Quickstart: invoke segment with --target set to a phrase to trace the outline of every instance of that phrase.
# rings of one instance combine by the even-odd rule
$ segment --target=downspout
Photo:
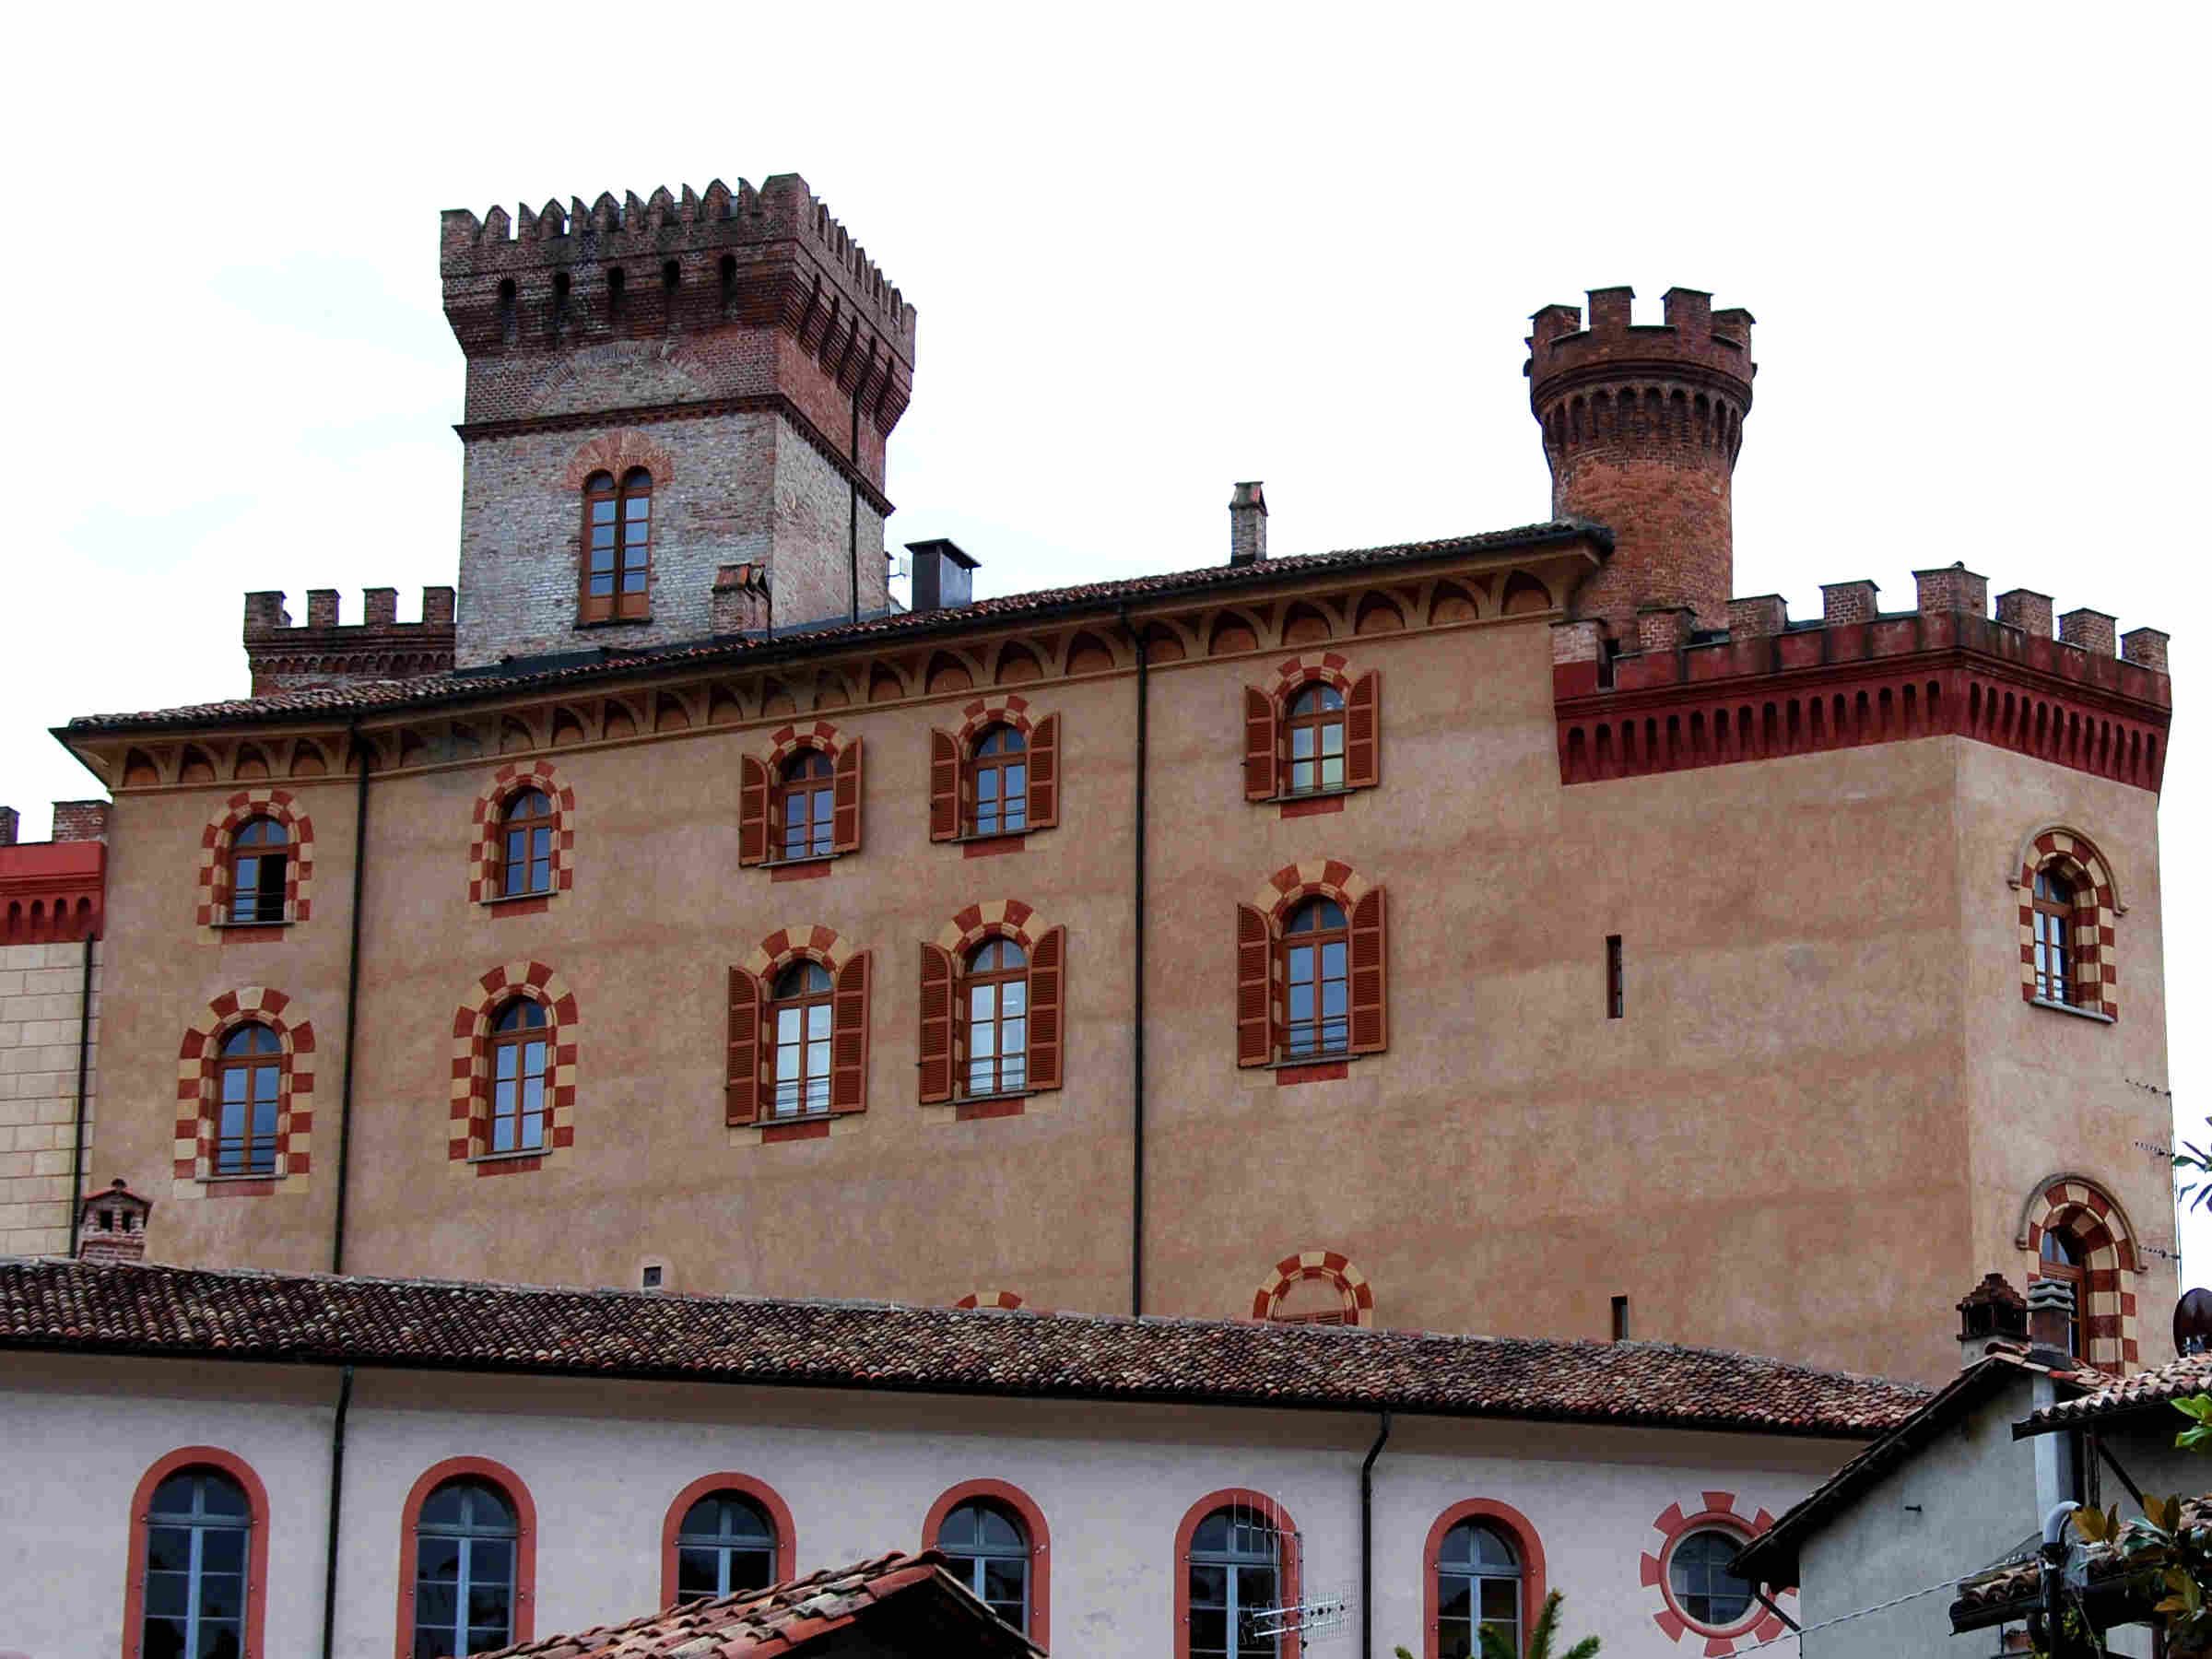
[[[81,1220],[88,1102],[90,1010],[96,935],[88,934],[85,940],[80,983],[79,1036],[70,1179],[71,1194],[67,1254],[74,1260],[76,1253]]]
[[[1378,1433],[1367,1453],[1360,1470],[1360,1659],[1373,1659],[1371,1588],[1372,1584],[1372,1469],[1391,1435],[1392,1413],[1386,1409],[1380,1413]]]
[[[1136,727],[1135,764],[1133,907],[1133,1009],[1132,1030],[1133,1151],[1130,1265],[1131,1316],[1141,1316],[1144,1309],[1144,1237],[1146,1167],[1146,942],[1148,711],[1148,646],[1144,637],[1131,627],[1125,606],[1119,608],[1119,621],[1134,645],[1136,666]]]
[[[343,1368],[335,1417],[331,1444],[324,1593],[321,1653],[324,1659],[333,1659],[335,1651],[335,1599],[341,1526],[342,1485],[347,1426],[354,1379],[354,1368],[349,1364]]]
[[[371,758],[371,750],[360,741],[358,721],[349,724],[349,740],[359,767],[347,970],[335,1178],[336,1188],[330,1271],[335,1274],[344,1273],[351,1125],[353,1115],[356,1030],[360,969],[360,952]]]

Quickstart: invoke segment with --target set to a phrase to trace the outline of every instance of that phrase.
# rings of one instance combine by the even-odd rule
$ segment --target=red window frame
[[[266,1488],[251,1465],[232,1453],[213,1446],[194,1445],[173,1450],[147,1468],[131,1496],[122,1646],[123,1659],[141,1659],[148,1546],[147,1523],[156,1490],[171,1476],[196,1468],[214,1470],[235,1481],[244,1492],[249,1505],[244,1644],[247,1654],[264,1653],[270,1512]]]
[[[988,1503],[1010,1512],[1027,1535],[1030,1549],[1028,1639],[1041,1650],[1050,1651],[1050,1530],[1043,1512],[1030,1495],[1016,1486],[999,1479],[970,1479],[947,1488],[934,1501],[924,1518],[921,1540],[925,1548],[936,1547],[942,1525],[953,1511],[967,1503]]]
[[[491,1460],[468,1455],[445,1459],[424,1471],[406,1494],[401,1513],[395,1659],[410,1659],[414,1640],[417,1556],[421,1509],[432,1492],[451,1479],[477,1478],[498,1488],[516,1514],[512,1641],[519,1645],[535,1637],[535,1549],[538,1524],[530,1490],[512,1468]]]
[[[1522,1512],[1508,1504],[1487,1499],[1469,1499],[1444,1509],[1430,1527],[1423,1548],[1423,1598],[1424,1659],[1441,1659],[1439,1571],[1443,1542],[1453,1529],[1465,1521],[1485,1525],[1503,1535],[1520,1555],[1522,1565],[1522,1630],[1524,1641],[1543,1606],[1548,1590],[1546,1557],[1537,1529]]]
[[[794,1576],[798,1558],[796,1526],[788,1504],[771,1486],[742,1473],[724,1471],[696,1478],[675,1495],[664,1517],[661,1537],[661,1607],[677,1605],[680,1574],[679,1538],[683,1518],[696,1501],[724,1492],[732,1492],[750,1500],[767,1513],[773,1536],[774,1583],[785,1582]]]

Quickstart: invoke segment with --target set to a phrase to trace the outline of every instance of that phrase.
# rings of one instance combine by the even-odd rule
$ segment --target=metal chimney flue
[[[948,539],[939,538],[905,544],[912,558],[911,609],[916,613],[965,606],[972,602],[971,573],[979,562]]]

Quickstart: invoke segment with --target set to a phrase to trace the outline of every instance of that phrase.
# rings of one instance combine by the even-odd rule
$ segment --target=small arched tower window
[[[2065,873],[2048,864],[2036,873],[2032,889],[2035,994],[2039,1000],[2072,1006],[2077,1000],[2074,945],[2076,889]]]
[[[960,1503],[946,1515],[937,1533],[936,1547],[950,1559],[955,1576],[1004,1621],[1026,1634],[1030,1631],[1030,1577],[1031,1545],[1020,1518],[1002,1505],[982,1500]]]
[[[611,472],[592,473],[584,486],[582,572],[579,620],[585,623],[621,619],[641,620],[648,618],[649,577],[653,479],[643,467],[625,472],[618,485]]]
[[[218,1114],[214,1172],[219,1175],[265,1176],[276,1173],[284,1058],[280,1041],[271,1028],[255,1022],[236,1027],[222,1041],[217,1064]]]
[[[774,1526],[760,1504],[743,1493],[723,1489],[698,1500],[686,1511],[677,1534],[677,1602],[687,1602],[763,1589],[776,1582],[777,1540]]]
[[[287,881],[289,860],[289,837],[285,826],[270,817],[254,817],[240,827],[231,839],[229,921],[235,924],[280,923],[286,920]]]
[[[497,321],[502,343],[512,344],[517,336],[517,287],[513,278],[501,280],[498,290],[497,308]]]
[[[768,1115],[777,1118],[808,1116],[827,1112],[830,1105],[834,1017],[833,979],[828,969],[809,958],[792,962],[775,981],[769,1015],[773,1053],[772,1088]]]
[[[1436,1567],[1437,1653],[1455,1659],[1483,1652],[1482,1631],[1494,1631],[1513,1653],[1522,1652],[1523,1566],[1516,1549],[1498,1530],[1469,1520],[1452,1525],[1439,1548]]]
[[[502,898],[548,893],[552,878],[552,841],[555,824],[551,800],[544,792],[532,788],[519,791],[502,806],[500,857],[497,865],[498,890]]]
[[[495,1154],[544,1150],[551,1069],[550,1025],[546,1006],[527,997],[517,997],[505,1004],[493,1018],[489,1058],[490,1093],[488,1150]]]

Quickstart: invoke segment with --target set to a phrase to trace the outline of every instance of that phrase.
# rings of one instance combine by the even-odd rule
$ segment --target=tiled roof
[[[627,1623],[522,1643],[481,1659],[733,1659],[742,1655],[801,1655],[827,1649],[830,1639],[856,1625],[882,1633],[884,1651],[972,1655],[976,1659],[1026,1659],[1041,1652],[944,1570],[944,1558],[935,1551],[884,1556],[840,1570],[823,1571],[774,1587],[678,1606]],[[840,1641],[838,1652],[853,1651]]]
[[[2016,1432],[2023,1436],[2076,1427],[2090,1421],[2152,1408],[2178,1398],[2212,1392],[2212,1354],[2182,1357],[2162,1366],[2112,1381],[2094,1390],[2032,1413]],[[2172,1420],[2177,1430],[2188,1425],[2177,1413]]]
[[[1886,1432],[1925,1401],[1923,1387],[1723,1351],[1650,1343],[1562,1342],[1256,1323],[925,1308],[832,1301],[708,1297],[19,1259],[0,1260],[0,1347],[714,1381],[733,1383],[1414,1412],[1475,1417],[1673,1426],[1854,1437]]]
[[[1936,1434],[2006,1382],[2050,1375],[2063,1382],[2078,1379],[2086,1373],[2052,1370],[2026,1355],[1999,1347],[1967,1368],[1875,1442],[1865,1447],[1739,1552],[1734,1569],[1754,1582],[1787,1588],[1798,1585],[1801,1549],[1840,1508],[1912,1456]]]
[[[1504,530],[1363,549],[1350,549],[1067,586],[984,600],[963,606],[882,617],[782,635],[719,639],[633,653],[611,652],[597,660],[521,673],[456,673],[286,692],[145,712],[75,717],[65,731],[85,733],[155,727],[190,727],[335,713],[385,712],[416,706],[503,697],[518,689],[691,666],[780,661],[868,639],[924,637],[984,625],[1069,611],[1096,610],[1121,603],[1240,587],[1262,587],[1277,579],[1414,561],[1430,558],[1588,539],[1609,550],[1612,534],[1601,525],[1564,519]]]
[[[1948,1611],[1955,1634],[2015,1618],[2040,1602],[2042,1563],[2031,1549],[2021,1557],[1963,1581]],[[2081,1545],[2087,1579],[2091,1590],[2124,1588],[2120,1582],[2128,1576],[2128,1562],[2109,1543]],[[2212,1495],[2184,1499],[2180,1520],[2183,1530],[2212,1526]],[[2119,1610],[2121,1619],[2138,1608]]]

